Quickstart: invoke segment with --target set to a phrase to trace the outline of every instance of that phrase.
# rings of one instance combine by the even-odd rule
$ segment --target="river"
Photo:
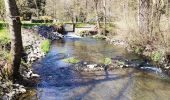
[[[160,71],[157,72],[157,68],[155,67],[156,70],[149,70],[134,68],[122,68],[124,69],[119,68],[114,70],[108,71],[84,72],[79,72],[72,69],[71,64],[66,63],[62,60],[69,57],[75,57],[83,61],[99,63],[100,60],[106,57],[110,58],[119,57],[125,58],[130,60],[134,59],[143,60],[134,54],[129,53],[125,50],[119,47],[113,46],[115,45],[110,44],[103,40],[99,40],[88,38],[72,38],[69,36],[62,40],[52,41],[51,49],[47,56],[39,61],[38,61],[33,64],[33,68],[34,72],[40,75],[40,82],[34,87],[29,87],[27,93],[20,96],[20,100],[170,100],[170,78]],[[147,69],[149,66],[143,66]]]

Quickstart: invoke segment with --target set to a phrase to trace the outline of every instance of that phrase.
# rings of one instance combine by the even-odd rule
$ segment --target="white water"
[[[65,37],[70,38],[82,38],[82,37],[77,35],[73,32],[69,32],[69,34],[68,32],[66,36],[65,34]]]

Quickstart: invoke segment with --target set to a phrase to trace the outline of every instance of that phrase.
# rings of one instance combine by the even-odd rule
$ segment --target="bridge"
[[[77,24],[69,23],[65,23],[64,26],[64,28],[66,32],[69,32],[80,33],[78,32],[87,30],[91,31],[89,30],[93,31],[95,29],[95,25],[92,25],[88,24],[85,26],[76,28],[75,24],[76,25]]]
[[[75,24],[71,23],[65,23],[64,26],[65,31],[68,32],[75,32]]]

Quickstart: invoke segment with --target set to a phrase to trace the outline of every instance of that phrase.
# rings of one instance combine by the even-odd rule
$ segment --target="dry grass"
[[[139,34],[139,29],[137,24],[135,23],[131,23],[130,27],[128,26],[126,34],[125,32],[124,34],[127,39],[128,36],[128,42],[130,47],[137,53],[139,53],[146,56],[150,58],[154,61],[159,62],[164,62],[166,60],[166,56],[170,54],[170,36],[168,28],[167,18],[164,16],[162,16],[160,23],[160,33],[156,35],[146,34]]]
[[[138,53],[146,56],[150,58],[154,61],[159,62],[164,62],[166,59],[168,54],[169,56],[170,54],[170,29],[168,29],[168,21],[170,24],[170,20],[169,22],[166,14],[162,15],[160,22],[160,33],[154,36],[150,34],[139,34],[138,15],[138,9],[129,9],[127,16],[125,18],[125,15],[121,14],[115,10],[115,14],[116,13],[120,14],[120,16],[116,16],[117,18],[116,22],[115,20],[116,28],[116,32],[117,34],[113,38],[120,40],[122,40],[126,41],[129,45],[130,48],[136,53]],[[120,11],[120,9],[117,10]]]

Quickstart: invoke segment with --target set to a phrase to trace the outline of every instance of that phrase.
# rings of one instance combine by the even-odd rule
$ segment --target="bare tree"
[[[107,17],[106,12],[106,0],[103,0],[103,6],[104,18],[104,33],[102,34],[106,35],[106,15]]]
[[[148,34],[149,32],[149,18],[150,8],[149,10],[150,6],[150,0],[140,0],[139,3],[139,30],[140,34]]]
[[[13,81],[15,81],[18,77],[19,79],[20,73],[19,71],[21,60],[23,47],[21,33],[21,23],[19,15],[19,11],[17,7],[16,2],[15,0],[4,0],[5,4],[7,19],[8,25],[9,23],[9,31],[11,35],[11,58],[12,60],[11,65],[13,73]]]
[[[39,18],[39,11],[38,7],[37,2],[38,1],[34,0],[35,5],[36,9],[36,13],[38,20]]]
[[[101,34],[100,28],[100,24],[98,11],[98,6],[99,0],[94,0],[94,6],[96,18],[97,28],[99,34]]]
[[[150,7],[152,8],[151,11],[150,26],[150,34],[151,32],[153,36],[158,35],[160,32],[160,24],[159,26],[160,22],[161,15],[165,12],[164,5],[165,7],[164,0],[152,0],[151,3],[152,6]]]
[[[170,30],[170,0],[168,0],[168,7],[167,5],[168,11],[167,10],[168,15],[168,22],[169,32]]]
[[[164,0],[140,0],[139,11],[140,15],[139,16],[140,26],[139,24],[140,28],[140,33],[146,34],[150,33],[149,34],[154,36],[160,33],[160,25],[159,27],[161,15],[164,13],[164,9],[165,5]]]

